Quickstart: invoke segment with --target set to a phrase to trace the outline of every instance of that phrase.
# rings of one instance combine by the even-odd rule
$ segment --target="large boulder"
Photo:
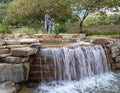
[[[0,66],[0,82],[7,81],[12,81],[16,83],[19,83],[27,80],[29,71],[29,63],[19,64],[13,64],[1,63]]]

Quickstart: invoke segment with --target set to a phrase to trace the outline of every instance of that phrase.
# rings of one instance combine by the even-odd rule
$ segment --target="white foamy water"
[[[110,72],[109,61],[110,60],[107,60],[105,52],[102,46],[101,45],[97,45],[93,46],[89,46],[83,47],[77,46],[73,47],[53,48],[47,48],[43,49],[40,51],[44,59],[45,58],[49,58],[49,62],[48,61],[45,61],[48,72],[50,69],[54,67],[54,81],[49,83],[41,83],[36,91],[38,93],[119,93],[119,89],[116,83],[117,83],[117,79],[114,74]],[[45,81],[45,77],[43,77],[43,75],[40,76],[44,79],[42,80]],[[49,65],[52,64],[54,64],[54,66]],[[44,72],[42,69],[41,72]],[[48,78],[50,78],[49,76]]]
[[[56,81],[48,83],[41,83],[35,93],[120,93],[120,92],[117,79],[115,76],[115,74],[111,73],[106,73],[104,74],[96,75],[92,77],[87,77],[78,81],[60,81],[58,82]]]

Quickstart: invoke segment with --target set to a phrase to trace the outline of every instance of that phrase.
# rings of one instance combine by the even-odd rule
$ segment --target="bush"
[[[5,33],[3,34],[10,33],[11,33],[10,30],[9,26],[6,24],[2,23],[1,25],[0,23],[0,33]]]
[[[12,30],[14,32],[12,33],[17,33],[22,34],[31,35],[35,34],[35,30],[31,28],[25,27],[21,28],[17,28]]]
[[[62,33],[64,33],[68,31],[68,27],[66,26],[62,26],[64,25],[60,26],[59,26],[57,30],[57,32]]]

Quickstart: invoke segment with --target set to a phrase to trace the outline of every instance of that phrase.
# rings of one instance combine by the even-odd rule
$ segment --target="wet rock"
[[[0,82],[0,93],[16,93],[16,87],[14,82],[10,81],[5,81],[7,82]]]
[[[36,54],[37,50],[38,49],[26,47],[24,48],[15,48],[11,49],[11,54],[14,56],[25,56],[25,57],[29,56],[33,54]]]
[[[115,63],[112,65],[112,69],[115,70],[120,70],[120,63]]]
[[[0,82],[7,81],[12,81],[16,83],[20,83],[21,82],[26,81],[26,80],[28,77],[29,68],[29,64],[28,63],[20,64],[13,64],[1,63],[0,66]]]

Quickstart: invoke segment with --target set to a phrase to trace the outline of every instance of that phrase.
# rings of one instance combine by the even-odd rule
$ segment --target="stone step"
[[[30,44],[35,43],[39,43],[39,39],[25,38],[27,39],[21,39],[18,41],[22,44]]]
[[[4,40],[6,45],[19,45],[21,43],[17,40]]]
[[[10,50],[8,49],[0,49],[0,54],[9,54],[10,52]]]
[[[25,47],[23,48],[13,48],[11,49],[11,53],[13,56],[17,56],[22,57],[20,56],[25,57],[32,55],[32,54],[36,54],[37,50],[38,49],[34,48]]]
[[[12,48],[21,48],[25,46],[23,45],[6,45],[6,47],[11,49]]]
[[[0,54],[0,58],[4,58],[11,55],[12,54]]]
[[[0,46],[0,49],[5,49],[6,48],[5,44],[4,46]]]

